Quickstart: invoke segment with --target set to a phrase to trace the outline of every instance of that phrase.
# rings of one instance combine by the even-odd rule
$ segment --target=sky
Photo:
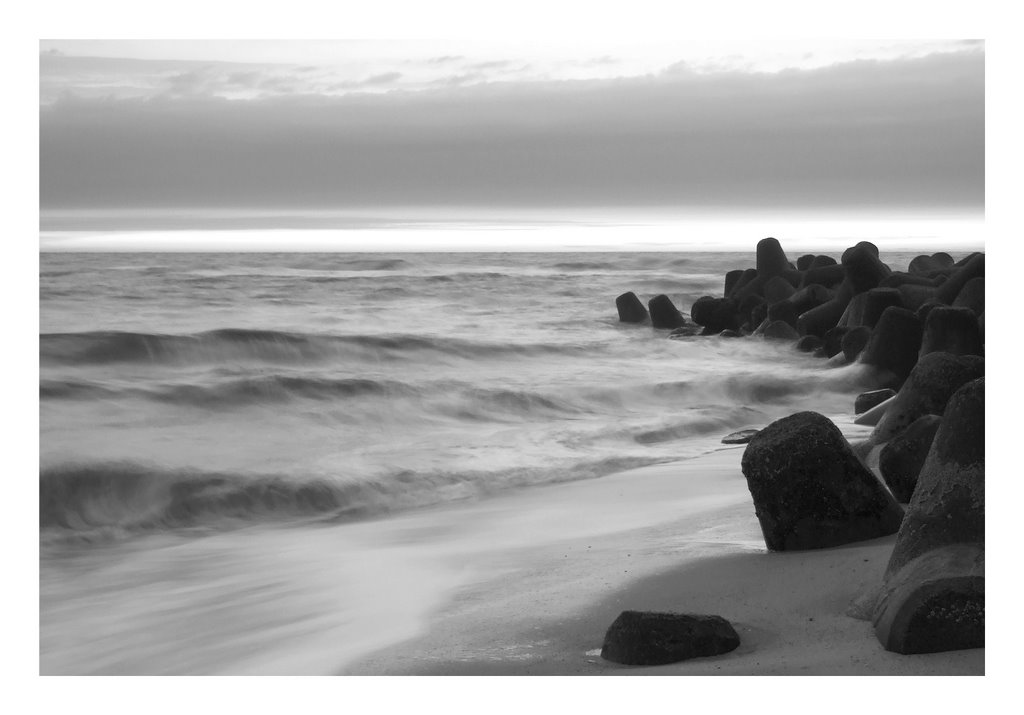
[[[79,228],[115,211],[139,223],[191,211],[190,215],[351,212],[384,217],[424,215],[458,218],[497,212],[557,216],[563,211],[685,214],[760,211],[980,214],[984,208],[984,43],[972,40],[583,43],[563,44],[421,40],[299,41],[169,41],[44,40],[40,42],[40,202],[44,224]]]

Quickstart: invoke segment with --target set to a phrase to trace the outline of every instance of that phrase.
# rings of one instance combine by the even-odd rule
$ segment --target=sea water
[[[630,289],[644,300],[664,292],[685,312],[701,295],[721,295],[726,271],[753,266],[753,253],[43,253],[40,257],[40,506],[41,668],[44,673],[133,673],[332,672],[345,658],[411,634],[417,613],[436,606],[458,583],[424,567],[422,558],[379,549],[374,537],[397,515],[451,504],[471,510],[507,493],[603,476],[640,466],[685,460],[720,447],[722,435],[803,409],[847,412],[853,387],[848,375],[786,345],[755,339],[668,336],[668,331],[618,323],[614,297]],[[416,614],[383,595],[418,593]],[[914,253],[882,254],[893,268],[905,267]]]

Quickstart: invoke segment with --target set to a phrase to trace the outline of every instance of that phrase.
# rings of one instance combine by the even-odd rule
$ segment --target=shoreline
[[[420,634],[355,659],[337,672],[348,675],[782,675],[869,675],[984,674],[984,649],[906,656],[884,651],[869,623],[847,614],[855,599],[878,587],[896,536],[812,551],[770,553],[765,547],[739,463],[744,447],[740,445],[679,462],[623,472],[597,479],[537,489],[510,499],[540,502],[548,489],[575,490],[550,501],[574,506],[560,514],[540,515],[536,527],[609,505],[607,497],[630,481],[618,524],[577,525],[576,533],[531,546],[516,545],[514,537],[460,556],[465,571],[472,572],[484,561],[501,572],[467,577],[438,608],[428,614]],[[732,653],[662,666],[628,667],[602,660],[599,654],[605,630],[622,610],[638,609],[718,614],[734,623],[742,644]],[[680,479],[703,496],[685,501],[690,509],[670,518]],[[636,519],[645,501],[653,499],[661,504],[646,524]],[[847,439],[868,429],[836,420]]]

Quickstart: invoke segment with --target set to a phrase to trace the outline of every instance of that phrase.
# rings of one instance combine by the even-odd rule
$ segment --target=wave
[[[575,344],[532,343],[528,344],[481,342],[466,339],[405,334],[361,335],[326,335],[254,329],[226,328],[188,335],[181,335],[112,331],[93,331],[77,333],[48,333],[40,335],[40,361],[52,364],[101,364],[131,362],[165,363],[170,362],[216,362],[228,360],[248,360],[268,362],[305,362],[337,357],[371,357],[377,359],[395,359],[412,358],[418,353],[429,352],[470,359],[491,357],[560,354],[591,354],[606,347],[603,343]]]
[[[40,527],[47,538],[91,541],[125,538],[134,534],[187,529],[218,530],[237,528],[254,523],[283,522],[313,518],[324,520],[350,520],[378,516],[392,511],[481,496],[540,483],[553,483],[592,478],[668,460],[664,458],[622,457],[559,466],[518,468],[503,471],[425,472],[402,471],[354,482],[323,478],[300,478],[266,474],[245,474],[166,468],[126,461],[59,465],[40,470]]]

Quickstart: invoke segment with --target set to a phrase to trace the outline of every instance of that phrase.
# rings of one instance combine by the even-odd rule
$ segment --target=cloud
[[[437,204],[503,206],[611,206],[834,207],[982,207],[984,199],[984,57],[973,52],[884,61],[859,61],[818,69],[755,74],[736,71],[701,74],[684,65],[663,74],[607,80],[532,82],[481,82],[483,75],[451,74],[432,90],[350,94],[334,98],[303,90],[234,102],[208,95],[212,75],[199,67],[164,79],[177,92],[154,98],[105,100],[68,95],[41,109],[40,188],[43,207],[194,206],[353,207]],[[237,69],[215,75],[255,91],[273,77],[287,85],[290,75]],[[350,80],[356,85],[389,87],[401,77],[395,71]]]

